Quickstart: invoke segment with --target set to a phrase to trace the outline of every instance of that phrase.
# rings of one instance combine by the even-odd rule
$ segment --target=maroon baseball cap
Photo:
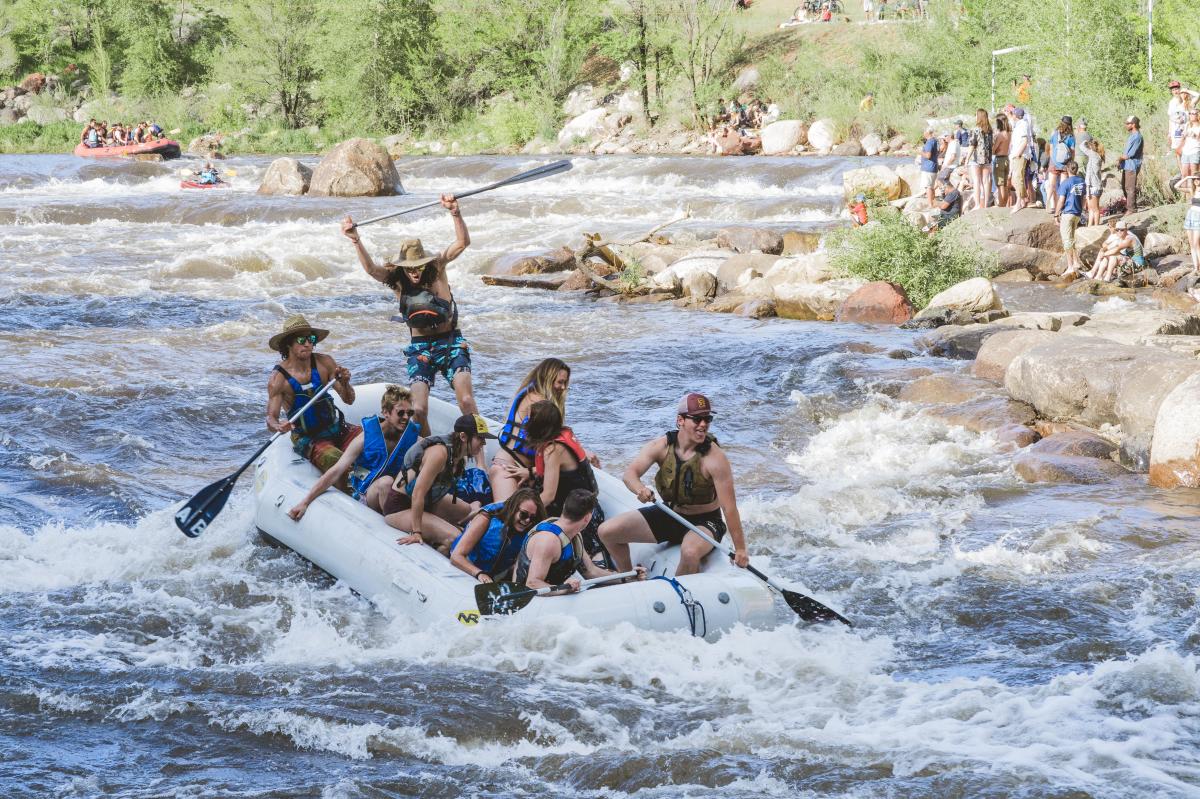
[[[701,415],[716,415],[709,400],[705,395],[694,392],[689,392],[682,397],[679,402],[677,408],[678,415],[688,415],[692,416]]]

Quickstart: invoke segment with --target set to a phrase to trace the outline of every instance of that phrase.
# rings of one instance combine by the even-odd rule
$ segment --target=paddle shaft
[[[498,608],[504,609],[508,605],[508,610],[501,610],[502,614],[515,612],[523,608],[536,596],[542,596],[557,591],[564,591],[570,588],[570,584],[565,583],[534,589],[526,589],[505,594],[499,594],[489,597],[486,606],[479,597],[477,592],[477,600],[480,610],[487,615],[495,614]],[[580,593],[592,586],[637,575],[637,570],[606,575],[582,581],[579,588]],[[486,584],[490,586],[498,586],[502,584]]]
[[[564,160],[542,166],[485,186],[454,194],[454,199],[458,200],[509,185],[549,175],[570,168],[570,161]],[[353,229],[417,211],[434,207],[442,204],[440,199],[428,203],[404,209],[400,211],[365,220],[355,224]]]

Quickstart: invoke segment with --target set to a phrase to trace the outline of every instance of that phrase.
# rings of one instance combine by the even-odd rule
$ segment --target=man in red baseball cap
[[[728,529],[733,541],[736,565],[744,567],[748,564],[748,554],[737,505],[731,467],[725,454],[709,431],[715,412],[709,399],[703,394],[689,391],[677,404],[676,428],[645,444],[623,475],[624,485],[644,503],[654,501],[656,492],[642,483],[642,476],[654,465],[658,465],[654,487],[664,503],[697,527],[703,527],[715,540],[721,540]],[[661,542],[681,546],[676,577],[699,572],[702,559],[714,548],[656,505],[620,514],[604,522],[597,532],[621,571],[631,569],[629,544]]]

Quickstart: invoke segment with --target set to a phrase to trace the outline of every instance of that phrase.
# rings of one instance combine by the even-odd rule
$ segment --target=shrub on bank
[[[892,208],[873,208],[873,221],[864,227],[834,231],[827,239],[830,262],[837,269],[849,275],[871,281],[889,281],[902,285],[915,307],[923,309],[934,295],[956,283],[989,273],[991,257],[975,246],[958,241],[955,237],[939,235],[931,237],[923,233]]]

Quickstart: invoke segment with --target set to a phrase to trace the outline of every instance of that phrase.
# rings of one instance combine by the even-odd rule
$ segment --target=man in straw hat
[[[330,355],[313,353],[314,346],[329,335],[330,331],[310,326],[302,315],[292,315],[285,320],[282,331],[269,339],[270,348],[280,353],[283,360],[272,369],[268,383],[267,427],[274,432],[291,432],[294,452],[310,461],[323,473],[336,463],[351,440],[362,433],[362,427],[346,422],[330,393],[326,393],[293,424],[289,420],[330,380],[334,381],[334,389],[346,404],[354,403],[355,392],[350,382],[351,371],[338,365]],[[288,408],[286,417],[280,420],[280,411]]]
[[[453,219],[456,235],[456,241],[440,254],[429,254],[417,238],[402,242],[398,263],[375,264],[363,245],[352,218],[347,216],[343,222],[342,231],[354,244],[359,261],[370,276],[391,288],[399,301],[401,319],[410,327],[411,343],[405,350],[413,407],[423,435],[431,434],[427,419],[429,392],[438,373],[452,386],[461,414],[475,414],[477,409],[473,394],[469,346],[458,327],[458,312],[447,277],[446,266],[461,254],[471,241],[456,200],[452,195],[442,195],[441,202]]]

